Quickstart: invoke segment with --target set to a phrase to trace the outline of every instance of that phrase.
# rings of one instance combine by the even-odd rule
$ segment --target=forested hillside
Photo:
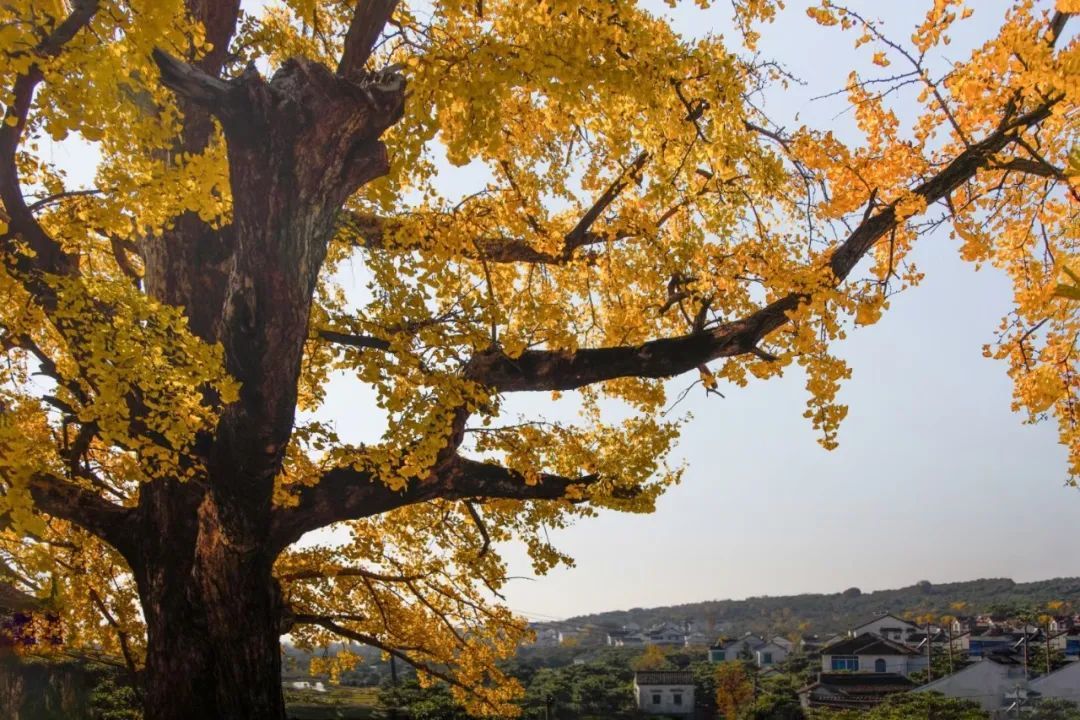
[[[1012,614],[1017,610],[1040,606],[1055,600],[1067,601],[1080,610],[1080,578],[1072,577],[1018,584],[1010,579],[980,579],[974,581],[934,584],[924,581],[908,587],[863,593],[857,587],[831,594],[809,594],[700,602],[676,606],[612,611],[568,619],[574,625],[605,627],[636,623],[644,628],[664,622],[693,622],[704,631],[773,633],[788,634],[798,630],[810,633],[831,633],[846,630],[858,622],[880,613],[953,615],[1000,611]],[[954,603],[966,603],[965,609],[955,610]]]

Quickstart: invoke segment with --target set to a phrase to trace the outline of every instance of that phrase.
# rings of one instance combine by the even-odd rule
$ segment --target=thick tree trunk
[[[268,82],[252,68],[229,81],[155,50],[163,82],[192,108],[201,108],[219,120],[227,142],[233,220],[227,231],[212,230],[190,214],[181,217],[165,242],[145,244],[147,292],[162,302],[185,308],[192,330],[206,341],[222,344],[227,372],[240,383],[239,399],[222,409],[217,428],[199,437],[194,451],[203,465],[199,478],[180,483],[160,478],[140,488],[137,518],[144,544],[129,554],[137,578],[147,629],[146,720],[284,720],[279,637],[284,608],[271,566],[283,545],[271,541],[273,489],[293,428],[299,377],[313,296],[338,211],[352,193],[390,168],[381,134],[402,116],[405,81],[395,73],[368,73],[362,68],[370,47],[360,48],[357,68],[347,67],[340,74],[308,59],[288,60]],[[379,5],[380,29],[394,3]]]
[[[282,608],[280,593],[271,572],[273,560],[257,537],[258,527],[221,518],[220,511],[211,494],[200,495],[194,486],[173,485],[151,491],[161,495],[159,508],[170,507],[170,519],[142,552],[143,562],[137,573],[148,638],[145,707],[147,720],[244,720],[253,719],[284,720],[279,639]]]

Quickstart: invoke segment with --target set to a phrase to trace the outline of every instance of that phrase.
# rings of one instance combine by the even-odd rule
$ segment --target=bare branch
[[[90,588],[89,593],[90,598],[99,611],[116,633],[133,688],[137,695],[141,695],[138,670],[133,653],[130,647],[129,635],[121,626],[105,604],[101,597],[94,588]]]
[[[333,343],[361,349],[365,348],[383,350],[388,350],[390,347],[390,342],[382,339],[369,336],[362,336],[331,330],[318,330],[318,336],[322,339]]]
[[[483,559],[489,550],[491,541],[489,533],[482,517],[472,502],[466,500],[464,504],[470,516],[482,537],[483,543],[477,555],[477,559]]]
[[[586,212],[572,230],[565,237],[564,254],[568,255],[576,248],[588,243],[589,231],[598,218],[602,215],[627,185],[629,181],[635,179],[649,159],[649,153],[643,151],[635,159],[627,169],[613,182],[608,187]]]
[[[1025,158],[1015,157],[1001,163],[996,163],[993,167],[996,169],[1001,169],[1013,171],[1054,179],[1064,179],[1065,175],[1064,171],[1054,166],[1032,158]]]

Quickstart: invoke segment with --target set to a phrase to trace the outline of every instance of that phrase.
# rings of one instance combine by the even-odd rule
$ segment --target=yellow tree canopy
[[[185,657],[221,683],[201,700],[172,689],[173,707],[239,717],[281,701],[221,689],[254,685],[271,640],[244,653],[251,636],[285,632],[314,645],[342,635],[397,655],[450,685],[477,712],[507,712],[517,689],[493,666],[526,635],[524,624],[497,601],[507,573],[496,544],[521,539],[540,573],[568,559],[551,546],[544,532],[605,508],[644,513],[680,473],[664,463],[680,424],[666,414],[665,379],[689,372],[709,390],[801,367],[807,378],[807,417],[831,449],[847,409],[835,401],[848,367],[830,349],[854,326],[878,322],[891,296],[922,276],[905,258],[923,233],[947,223],[970,262],[998,266],[1012,278],[1016,303],[986,353],[1002,360],[1015,383],[1014,407],[1032,421],[1052,415],[1069,452],[1069,475],[1080,472],[1076,366],[1077,306],[1055,294],[1060,274],[1077,264],[1077,189],[1068,156],[1076,145],[1080,47],[1064,30],[1077,1],[1015,2],[998,33],[939,77],[925,60],[972,11],[960,0],[935,0],[909,37],[890,36],[872,19],[828,1],[809,10],[825,34],[842,33],[897,77],[881,85],[871,66],[851,74],[846,88],[863,141],[849,146],[827,129],[776,127],[754,100],[785,76],[749,51],[782,4],[771,0],[732,0],[741,46],[711,35],[689,40],[630,0],[477,1],[287,0],[256,9],[212,0],[13,0],[0,6],[0,295],[0,487],[0,574],[9,585],[51,600],[64,614],[67,646],[114,653],[147,670],[149,706],[168,716],[165,680]],[[356,407],[357,419],[383,423],[382,435],[361,446],[343,442],[319,416],[332,375],[373,390],[378,407]],[[573,393],[578,421],[506,417],[506,397],[520,392]],[[45,148],[75,135],[101,153],[92,187],[75,187]],[[482,170],[487,180],[470,194],[447,196],[435,189],[442,159]],[[899,122],[889,90],[898,83],[919,88],[914,124]],[[258,633],[221,609],[242,594],[252,617],[270,617]],[[290,547],[306,533],[338,522],[338,544]],[[361,268],[362,288],[347,281],[346,264]],[[199,642],[220,648],[214,657],[197,657]]]

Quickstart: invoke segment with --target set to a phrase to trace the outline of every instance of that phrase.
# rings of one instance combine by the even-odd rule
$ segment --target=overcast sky
[[[879,324],[854,331],[837,349],[855,371],[839,398],[851,407],[835,451],[822,450],[804,412],[804,377],[798,372],[743,388],[721,387],[727,399],[691,394],[681,408],[694,414],[674,456],[688,467],[681,485],[667,492],[654,515],[606,514],[550,536],[554,542],[577,559],[577,565],[534,580],[512,580],[506,591],[511,608],[534,619],[562,618],[586,612],[749,596],[838,591],[853,585],[869,590],[910,584],[923,579],[935,582],[1006,576],[1019,581],[1080,574],[1074,546],[1080,521],[1080,494],[1064,485],[1065,460],[1053,425],[1027,426],[1010,409],[1011,385],[1003,366],[981,356],[1010,300],[1008,282],[992,268],[978,272],[959,260],[956,242],[943,233],[921,239],[913,256],[927,277],[921,286],[898,297]],[[843,98],[813,102],[811,98],[841,88],[851,68],[870,69],[871,47],[853,50],[854,34],[820,27],[806,17],[804,0],[790,0],[776,23],[762,29],[761,53],[781,61],[808,83],[769,97],[769,114],[792,127],[801,123],[851,132]],[[336,381],[325,414],[335,419],[344,437],[371,437],[378,429],[363,424],[369,395],[351,383]],[[1008,2],[973,0],[975,16],[955,29],[948,57],[933,57],[940,68],[992,34]],[[720,32],[734,41],[727,2],[704,12],[688,1],[672,12],[660,1],[647,3],[669,16],[682,33]],[[852,2],[869,16],[882,17],[896,38],[906,38],[931,1]],[[95,155],[83,145],[67,143],[47,149],[77,176],[89,179]],[[531,574],[520,548],[506,547],[514,576]],[[514,401],[519,411],[543,410],[546,395]],[[469,172],[454,170],[454,182],[469,180]]]

